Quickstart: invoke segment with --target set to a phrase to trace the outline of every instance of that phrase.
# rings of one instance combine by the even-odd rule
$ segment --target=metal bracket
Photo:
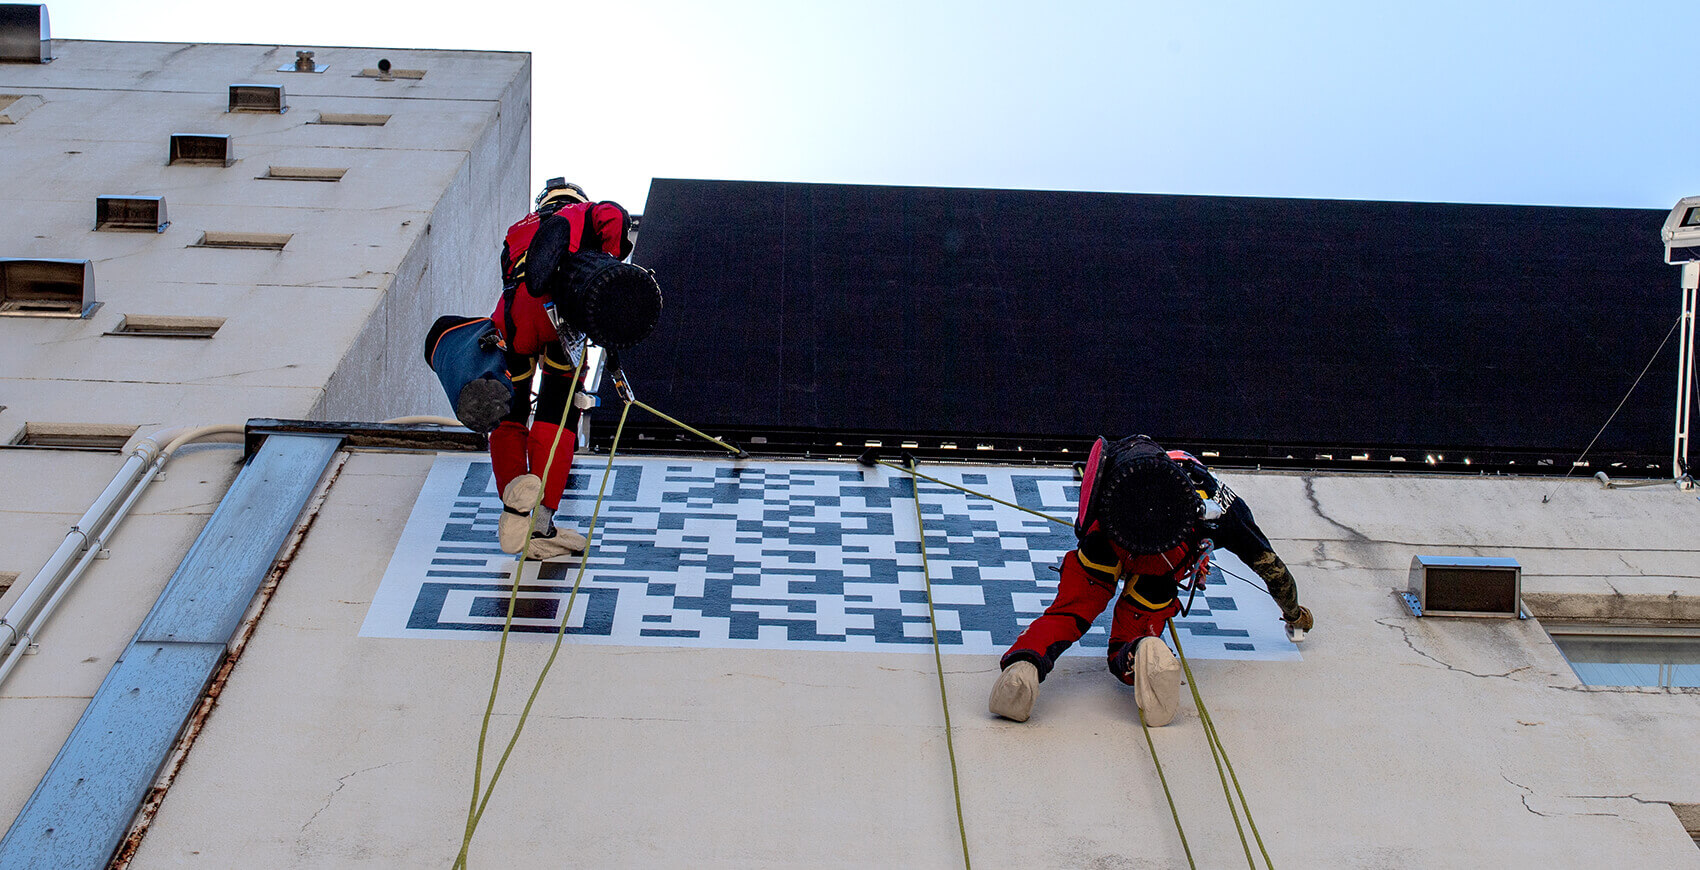
[[[1418,598],[1414,593],[1408,592],[1399,593],[1400,597],[1405,603],[1413,616],[1420,618],[1424,615]]]

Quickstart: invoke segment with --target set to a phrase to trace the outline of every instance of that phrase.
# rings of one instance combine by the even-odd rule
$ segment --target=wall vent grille
[[[133,230],[163,232],[169,224],[164,198],[156,196],[117,196],[103,195],[96,198],[96,231],[117,230]]]
[[[248,84],[231,84],[229,88],[228,112],[284,113],[287,109],[282,85]]]
[[[228,166],[234,163],[232,143],[230,136],[222,134],[188,134],[180,133],[171,135],[168,164],[183,164]]]
[[[0,315],[29,316],[85,317],[98,306],[95,296],[91,260],[0,258]]]

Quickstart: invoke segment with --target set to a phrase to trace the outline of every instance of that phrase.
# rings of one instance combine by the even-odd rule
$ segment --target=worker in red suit
[[[508,229],[501,253],[502,295],[490,317],[505,344],[507,375],[513,384],[513,400],[508,411],[488,437],[494,476],[505,507],[498,525],[498,541],[504,552],[520,553],[531,538],[530,557],[540,559],[584,551],[585,538],[576,532],[554,526],[553,517],[565,489],[576,446],[575,432],[581,412],[595,402],[572,384],[576,367],[557,325],[563,315],[555,311],[554,284],[564,280],[556,271],[577,250],[598,250],[620,260],[631,254],[631,219],[625,209],[613,202],[590,202],[581,187],[553,178],[538,196],[535,211]],[[581,396],[568,414],[568,395]],[[536,409],[530,405],[535,383]],[[533,522],[532,513],[539,504],[542,508]]]
[[[1083,475],[1076,529],[1079,546],[1064,557],[1056,599],[1025,629],[1001,660],[1002,671],[989,699],[990,712],[1015,721],[1028,720],[1040,686],[1060,655],[1081,638],[1115,596],[1107,666],[1119,680],[1134,687],[1136,701],[1149,725],[1162,726],[1172,721],[1179,707],[1180,666],[1160,636],[1165,622],[1179,613],[1178,590],[1204,581],[1212,545],[1227,548],[1261,576],[1279,606],[1291,640],[1300,641],[1315,622],[1310,611],[1298,604],[1296,583],[1255,522],[1248,506],[1196,459],[1183,451],[1166,451],[1146,436],[1133,436],[1111,444],[1098,439]]]

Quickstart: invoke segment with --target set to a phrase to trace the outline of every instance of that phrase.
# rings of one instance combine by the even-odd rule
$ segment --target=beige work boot
[[[1023,659],[1013,663],[1003,670],[993,688],[988,705],[989,711],[1001,717],[1019,722],[1026,722],[1036,701],[1040,683],[1038,671],[1033,662]]]
[[[571,555],[583,554],[587,541],[580,533],[555,526],[546,533],[536,533],[531,537],[529,559],[540,561]]]
[[[1146,637],[1139,641],[1134,654],[1133,672],[1136,704],[1143,711],[1146,724],[1153,727],[1165,726],[1174,719],[1178,711],[1180,700],[1179,692],[1182,670],[1178,662],[1166,644],[1158,637]]]
[[[538,504],[542,489],[542,481],[537,475],[526,474],[513,479],[502,492],[504,508],[499,520],[497,532],[499,546],[504,552],[516,554],[520,552],[532,530],[531,511]]]

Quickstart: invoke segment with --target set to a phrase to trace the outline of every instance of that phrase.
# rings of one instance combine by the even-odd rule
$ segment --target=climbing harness
[[[965,870],[971,870],[971,864],[962,805],[961,791],[956,760],[942,658],[935,613],[926,546],[926,535],[921,512],[921,503],[918,478],[925,477],[915,470],[916,463],[912,456],[907,458],[914,496],[921,559],[933,648],[938,677],[941,702],[944,714],[947,750],[949,756],[954,797]]]

